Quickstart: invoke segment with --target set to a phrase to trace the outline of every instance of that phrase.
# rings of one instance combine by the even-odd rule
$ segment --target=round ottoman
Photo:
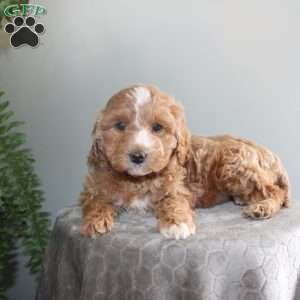
[[[62,210],[57,218],[47,252],[45,267],[39,286],[36,299],[41,300],[98,300],[103,299],[118,300],[135,300],[200,299],[207,300],[214,299],[225,300],[246,299],[285,300],[300,299],[300,205],[295,200],[291,208],[282,210],[273,219],[260,221],[249,220],[242,217],[240,208],[229,202],[210,209],[201,209],[196,212],[198,225],[196,235],[185,240],[167,240],[156,231],[156,219],[152,214],[140,215],[125,211],[117,218],[111,233],[91,239],[82,236],[79,231],[81,220],[81,207],[72,207]]]

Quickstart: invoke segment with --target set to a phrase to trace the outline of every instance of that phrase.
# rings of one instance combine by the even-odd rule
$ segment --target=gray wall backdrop
[[[300,2],[291,0],[213,1],[196,0],[190,1],[159,0],[103,1],[96,0],[84,1],[38,1],[48,8],[48,15],[39,20],[45,24],[46,30],[39,48],[0,49],[0,88],[5,90],[18,119],[26,121],[25,131],[28,135],[28,144],[32,149],[37,160],[36,169],[42,180],[46,196],[45,209],[51,212],[53,217],[63,206],[76,204],[86,170],[85,162],[90,143],[90,132],[97,112],[102,108],[111,94],[130,84],[140,82],[151,83],[172,94],[184,104],[190,128],[196,133],[205,134],[229,133],[250,138],[271,148],[280,155],[290,174],[295,198],[300,198],[300,159],[300,83]],[[25,271],[21,268],[16,288],[11,292],[12,299],[32,300],[35,285]]]

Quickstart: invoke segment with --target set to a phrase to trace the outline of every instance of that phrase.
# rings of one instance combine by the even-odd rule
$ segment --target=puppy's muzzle
[[[138,165],[142,164],[145,160],[147,156],[147,154],[143,152],[137,151],[139,152],[134,152],[129,154],[130,161],[135,164]]]

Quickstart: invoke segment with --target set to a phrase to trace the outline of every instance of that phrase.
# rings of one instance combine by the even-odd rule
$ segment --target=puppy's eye
[[[158,123],[154,123],[152,126],[152,131],[155,132],[159,132],[163,130],[163,126],[162,125]]]
[[[118,122],[113,126],[120,131],[124,131],[126,127],[125,123],[120,121],[121,122]]]

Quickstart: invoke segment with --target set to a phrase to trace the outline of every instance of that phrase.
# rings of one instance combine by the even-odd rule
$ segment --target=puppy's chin
[[[126,172],[131,176],[135,177],[139,177],[147,175],[152,173],[152,170],[147,169],[147,170],[141,166],[131,166],[133,167],[129,167]]]

